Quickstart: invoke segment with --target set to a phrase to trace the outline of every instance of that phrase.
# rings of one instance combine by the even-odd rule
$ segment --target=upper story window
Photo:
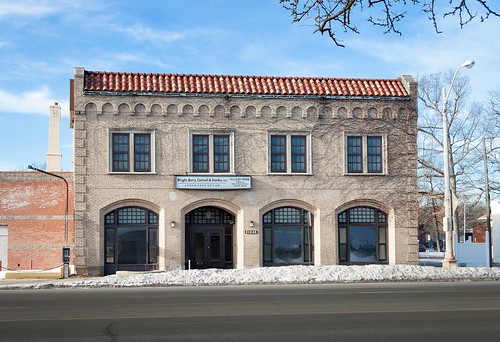
[[[351,174],[380,174],[386,172],[385,165],[385,137],[380,135],[376,136],[362,136],[346,136],[346,173]]]
[[[204,134],[193,133],[191,136],[191,172],[196,173],[232,173],[233,172],[233,134],[214,134],[210,133]]]
[[[283,173],[287,174],[304,173],[310,173],[310,136],[306,134],[270,134],[269,141],[270,141],[269,154],[269,169],[270,173]]]
[[[154,172],[153,157],[153,146],[154,142],[152,133],[148,132],[111,132],[110,137],[110,168],[111,172]]]

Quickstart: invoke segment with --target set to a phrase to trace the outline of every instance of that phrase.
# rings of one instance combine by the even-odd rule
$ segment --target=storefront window
[[[312,257],[312,230],[308,223],[308,219],[309,213],[303,209],[292,207],[282,207],[269,211],[263,215],[263,252],[264,266],[299,264],[310,264],[313,262]]]
[[[356,207],[346,210],[338,215],[339,234],[338,237],[339,244],[338,248],[339,252],[339,259],[341,263],[383,263],[387,262],[387,215],[383,212],[377,209],[368,207]]]

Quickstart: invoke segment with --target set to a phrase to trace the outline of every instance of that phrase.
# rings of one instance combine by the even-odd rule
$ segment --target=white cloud
[[[63,101],[63,102],[55,100],[50,89],[46,86],[42,86],[40,89],[19,93],[11,93],[0,89],[0,112],[9,113],[34,114],[37,115],[49,115],[49,106],[54,104],[57,101],[62,108],[62,115],[68,112],[68,105],[67,101]]]
[[[242,61],[252,62],[261,58],[265,51],[263,51],[262,44],[259,45],[255,44],[248,44],[243,46],[240,53],[240,57]]]
[[[116,25],[113,26],[113,29],[118,32],[122,32],[127,34],[135,40],[140,41],[148,41],[154,43],[169,43],[173,41],[181,39],[184,35],[178,32],[158,30],[153,29],[153,28],[138,24],[128,27],[124,27]]]
[[[40,1],[25,1],[23,2],[15,2],[7,3],[3,2],[0,6],[0,18],[10,16],[36,17],[51,14],[59,11],[57,4],[53,2],[45,2],[40,3]]]
[[[421,29],[414,32],[406,30],[401,37],[393,36],[384,37],[384,39],[374,39],[369,35],[362,35],[358,38],[349,42],[349,46],[357,51],[373,58],[375,66],[380,65],[382,69],[393,68],[395,73],[404,74],[411,74],[415,77],[433,73],[446,72],[454,70],[463,62],[468,59],[472,59],[476,61],[474,68],[465,72],[470,79],[473,98],[479,100],[484,100],[490,90],[499,89],[498,79],[490,75],[497,70],[496,63],[500,50],[500,42],[491,32],[500,32],[500,21],[488,20],[484,22],[473,22],[461,29],[449,23],[442,25],[443,33],[438,35],[429,24],[420,20]]]
[[[107,4],[102,4],[96,1],[88,0],[84,2],[80,2],[71,0],[25,0],[21,1],[12,1],[7,4],[5,0],[0,3],[0,18],[11,17],[42,17],[58,13],[64,13],[72,17],[75,15],[77,16],[84,12],[102,9]]]
[[[142,61],[144,57],[137,54],[127,53],[117,53],[112,55],[113,58],[121,62],[133,62]]]

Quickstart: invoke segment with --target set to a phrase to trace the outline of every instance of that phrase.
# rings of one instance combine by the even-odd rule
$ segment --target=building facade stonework
[[[52,176],[36,172],[10,171],[0,173],[0,265],[2,271],[33,270],[49,270],[62,266],[62,250],[64,246],[73,244],[73,172],[57,172],[58,176],[62,177],[68,182],[68,189],[66,189],[65,182]],[[67,219],[67,231],[65,222]],[[68,209],[66,213],[66,204]]]
[[[387,80],[151,74],[94,72],[75,67],[71,101],[71,124],[74,130],[75,267],[80,274],[110,274],[120,270],[163,270],[183,268],[245,268],[302,264],[313,265],[360,264],[416,264],[418,260],[417,215],[417,85],[410,76]]]

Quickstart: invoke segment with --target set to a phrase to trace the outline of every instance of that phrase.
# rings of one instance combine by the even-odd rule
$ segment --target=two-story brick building
[[[11,171],[13,172],[0,172],[0,262],[1,270],[45,270],[59,267],[62,263],[62,248],[66,245],[71,245],[73,240],[73,172],[56,172],[60,176],[68,181],[68,190],[62,180],[41,173],[33,172]],[[69,215],[65,215],[67,202]]]
[[[143,270],[181,268],[242,268],[301,264],[314,265],[384,263],[391,264],[416,264],[418,259],[416,146],[417,126],[417,85],[409,75],[394,79],[362,79],[156,74],[87,71],[76,67],[71,86],[71,123],[74,130],[75,204],[75,265],[79,273],[108,274],[121,270]]]
[[[49,147],[47,155],[46,171],[14,171],[0,172],[0,271],[35,270],[44,270],[55,269],[63,263],[62,256],[63,248],[73,245],[73,192],[74,176],[73,172],[61,172],[62,156],[59,151],[61,107],[56,103],[50,106],[49,125]]]

